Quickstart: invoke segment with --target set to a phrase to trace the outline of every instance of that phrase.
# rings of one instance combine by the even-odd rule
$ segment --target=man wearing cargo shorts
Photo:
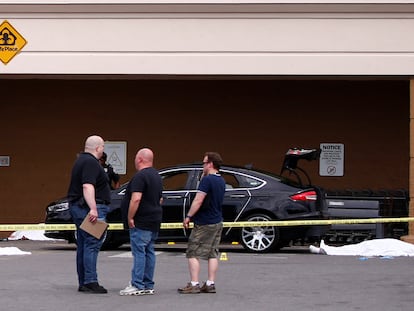
[[[194,227],[189,238],[186,254],[191,280],[186,286],[178,289],[179,294],[216,293],[215,283],[215,279],[218,267],[218,247],[220,242],[223,225],[222,207],[225,191],[225,182],[219,171],[222,161],[221,156],[215,152],[206,152],[203,161],[203,177],[200,182],[197,193],[183,222],[184,228],[188,228],[191,219],[194,223]],[[200,259],[208,260],[208,279],[201,287],[199,283]]]

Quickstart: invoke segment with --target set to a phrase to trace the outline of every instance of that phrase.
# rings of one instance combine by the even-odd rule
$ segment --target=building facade
[[[9,162],[0,167],[1,223],[42,222],[46,203],[66,194],[71,167],[87,136],[97,133],[107,140],[127,142],[127,170],[121,181],[126,181],[134,174],[133,158],[137,149],[147,145],[155,150],[157,167],[199,160],[205,150],[218,150],[227,162],[241,165],[252,164],[256,167],[279,173],[285,152],[291,147],[315,148],[324,143],[344,144],[344,174],[340,176],[322,176],[316,163],[303,163],[314,183],[330,189],[411,189],[410,117],[413,105],[414,40],[410,33],[414,26],[414,1],[191,1],[85,0],[15,1],[0,2],[0,49],[1,120],[0,157]]]

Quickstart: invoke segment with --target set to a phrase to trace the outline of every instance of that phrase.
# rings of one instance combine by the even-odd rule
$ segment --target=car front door
[[[223,218],[225,222],[232,222],[240,220],[240,216],[248,204],[251,197],[250,192],[246,188],[242,186],[239,180],[240,178],[236,172],[226,170],[221,171],[221,173],[226,182],[226,190],[222,208],[223,214]],[[232,228],[224,228],[223,232],[224,236],[230,236],[231,232],[233,231]]]
[[[190,169],[173,169],[166,171],[160,172],[163,183],[163,201],[162,205],[163,209],[163,218],[162,223],[168,226],[168,223],[182,223],[185,216],[185,212],[189,209],[190,203],[190,192],[189,185],[193,171]],[[186,230],[181,226],[177,228],[168,228],[160,230],[159,235],[160,239],[171,241],[184,239],[186,235]]]

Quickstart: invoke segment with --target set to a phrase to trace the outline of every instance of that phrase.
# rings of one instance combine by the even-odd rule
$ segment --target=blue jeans
[[[156,259],[154,248],[154,243],[158,236],[158,232],[154,232],[135,228],[129,228],[131,249],[134,258],[131,276],[131,285],[132,285],[139,289],[154,289],[154,281],[153,281]]]
[[[70,204],[70,213],[77,229],[77,247],[76,262],[79,286],[80,286],[94,282],[98,282],[97,271],[97,260],[99,251],[103,243],[106,233],[99,240],[79,228],[84,219],[89,212],[89,209],[76,204]],[[97,204],[98,215],[98,219],[105,220],[109,207],[102,204]]]

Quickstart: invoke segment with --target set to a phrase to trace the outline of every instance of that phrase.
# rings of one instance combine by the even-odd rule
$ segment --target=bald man
[[[119,292],[121,296],[142,295],[150,295],[154,294],[154,275],[156,260],[154,248],[154,244],[157,238],[162,219],[162,180],[157,171],[153,166],[154,153],[149,148],[143,148],[138,151],[135,158],[136,173],[129,183],[121,205],[123,215],[127,215],[126,222],[129,228],[131,249],[133,256],[133,265],[131,273],[131,280],[128,286]]]
[[[99,161],[103,153],[104,147],[104,141],[101,136],[94,135],[88,137],[85,142],[84,152],[80,153],[73,166],[71,175],[71,179],[68,190],[69,210],[77,230],[77,254],[76,259],[78,279],[79,286],[77,291],[88,293],[102,294],[107,293],[107,290],[99,284],[97,274],[97,259],[99,251],[102,245],[105,234],[99,239],[98,239],[79,228],[86,216],[91,223],[95,223],[99,219],[104,220],[109,210],[110,196],[110,190],[107,176]]]

